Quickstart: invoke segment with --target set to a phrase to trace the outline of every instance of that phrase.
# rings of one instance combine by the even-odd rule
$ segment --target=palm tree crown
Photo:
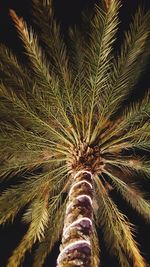
[[[93,10],[82,16],[82,27],[69,29],[66,45],[59,26],[54,18],[52,0],[32,0],[34,22],[39,32],[39,36],[11,9],[10,14],[25,48],[27,59],[27,66],[23,65],[4,45],[0,45],[0,110],[1,126],[0,130],[1,166],[0,174],[1,180],[17,178],[16,184],[3,191],[0,197],[0,223],[3,224],[8,221],[13,221],[16,215],[23,207],[27,207],[22,220],[29,225],[28,230],[8,261],[7,267],[18,267],[22,262],[26,251],[31,249],[34,243],[40,241],[34,257],[33,267],[42,267],[45,259],[63,232],[63,237],[68,226],[63,230],[63,221],[69,220],[66,216],[71,200],[71,193],[77,193],[80,189],[79,185],[84,184],[87,199],[92,199],[91,217],[85,218],[88,222],[92,220],[93,226],[90,238],[92,248],[91,261],[88,266],[99,266],[99,249],[96,228],[101,227],[105,243],[110,250],[118,259],[121,267],[146,267],[145,261],[141,255],[132,233],[133,227],[111,198],[110,190],[115,188],[130,205],[149,222],[150,218],[150,204],[133,181],[137,171],[146,177],[149,177],[149,163],[147,155],[150,145],[149,137],[150,129],[148,118],[150,113],[149,96],[147,91],[142,101],[132,103],[128,107],[122,104],[136,85],[139,77],[144,68],[148,52],[147,45],[149,41],[150,12],[144,12],[142,8],[138,9],[128,29],[125,33],[123,43],[116,53],[114,47],[119,23],[118,14],[121,5],[120,0],[104,1],[95,6]],[[77,266],[70,263],[65,257],[65,263],[59,263],[62,253],[58,261],[58,266]],[[77,177],[83,172],[91,174],[91,178]],[[73,177],[79,178],[73,185]]]

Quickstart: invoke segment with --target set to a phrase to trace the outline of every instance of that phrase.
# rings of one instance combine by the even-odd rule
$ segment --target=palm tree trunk
[[[92,267],[91,264],[91,236],[92,232],[93,212],[92,204],[93,196],[93,185],[92,176],[91,172],[84,170],[75,173],[73,179],[70,189],[69,194],[69,199],[67,204],[62,237],[62,243],[60,247],[60,253],[57,260],[57,267],[74,267],[78,266],[85,267]]]

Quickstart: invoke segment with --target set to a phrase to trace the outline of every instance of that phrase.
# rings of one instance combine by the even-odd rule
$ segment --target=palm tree
[[[136,84],[144,68],[148,52],[150,13],[144,12],[142,8],[138,9],[128,29],[125,33],[123,43],[116,53],[114,48],[119,21],[118,14],[121,3],[117,0],[108,1],[106,6],[101,2],[95,6],[94,10],[83,15],[82,24],[79,30],[75,27],[69,30],[67,43],[65,43],[59,26],[54,18],[51,0],[33,0],[33,9],[34,21],[39,33],[39,40],[31,28],[11,9],[10,14],[23,43],[27,59],[26,67],[3,45],[0,46],[0,92],[1,126],[0,130],[1,166],[0,176],[2,181],[9,180],[15,178],[16,183],[2,192],[0,199],[0,224],[13,221],[19,211],[26,207],[22,220],[29,225],[28,230],[8,261],[7,267],[17,267],[22,263],[25,253],[39,240],[39,245],[34,256],[33,267],[42,267],[46,257],[52,249],[56,241],[61,238],[60,254],[57,259],[57,267],[70,267],[81,266],[98,267],[100,263],[97,227],[101,227],[105,243],[111,252],[117,257],[121,267],[146,267],[146,263],[139,250],[133,236],[133,227],[111,198],[111,190],[117,190],[127,202],[142,216],[149,222],[150,218],[150,204],[147,198],[140,191],[137,184],[137,172],[147,178],[149,174],[149,162],[147,156],[147,151],[150,146],[149,138],[150,128],[148,121],[150,110],[148,91],[142,101],[132,103],[128,106],[122,104]]]

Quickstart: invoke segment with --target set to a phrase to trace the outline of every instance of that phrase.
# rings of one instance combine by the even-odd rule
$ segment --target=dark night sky
[[[26,0],[22,1],[18,0],[0,0],[0,42],[7,44],[21,59],[25,59],[21,55],[22,51],[20,48],[21,43],[17,37],[17,35],[8,15],[9,8],[15,9],[18,15],[22,16],[29,22],[31,22],[31,0]],[[21,214],[19,214],[13,226],[10,224],[3,228],[0,228],[0,267],[5,267],[7,259],[11,252],[16,246],[21,238],[22,234],[26,232],[26,226],[20,223],[19,220]],[[55,0],[56,16],[60,19],[64,29],[66,29],[68,25],[80,22],[80,15],[82,10],[88,6],[92,6],[97,0]],[[112,196],[122,211],[125,211],[132,223],[137,224],[137,233],[136,238],[140,245],[140,247],[148,262],[150,263],[150,251],[149,247],[150,233],[150,227],[145,223],[143,219],[130,209],[130,207],[123,202],[118,195],[112,193]],[[142,4],[144,0],[124,0],[123,6],[120,13],[121,21],[121,30],[119,33],[119,40],[121,40],[121,31],[126,28],[128,23],[138,4]],[[107,267],[109,266],[114,267],[119,267],[119,266],[115,258],[108,258],[108,251],[106,251],[105,246],[101,241],[102,253],[102,265],[100,266]],[[150,80],[148,76],[148,67],[147,70],[139,82],[138,95],[142,95],[144,91],[144,88],[148,88],[150,85]],[[56,258],[58,253],[58,244],[56,247],[48,258],[44,266],[54,267]],[[23,267],[31,267],[32,258],[27,252],[27,256],[23,265]],[[146,0],[144,5],[147,10],[150,9],[150,0]],[[149,184],[145,182],[144,186],[147,190]],[[99,236],[101,237],[101,232],[99,232]],[[36,244],[33,250],[36,248]]]

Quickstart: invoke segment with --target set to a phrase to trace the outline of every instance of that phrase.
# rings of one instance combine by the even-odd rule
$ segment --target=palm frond
[[[48,57],[51,68],[55,74],[58,73],[57,67],[55,65],[55,60],[53,59],[54,55],[53,44],[53,39],[52,26],[54,22],[54,17],[53,10],[52,6],[53,6],[52,0],[44,1],[36,0],[32,0],[32,9],[33,21],[35,26],[40,34],[39,39],[46,52],[46,56]]]
[[[26,87],[26,90],[29,86],[29,84],[33,83],[33,79],[31,79],[30,75],[26,67],[21,64],[13,53],[7,48],[3,45],[1,43],[0,48],[0,64],[1,68],[0,73],[1,75],[0,79],[2,82],[3,83],[12,87],[18,90],[23,90],[24,92],[24,87]]]
[[[125,34],[125,38],[123,46],[122,46],[120,54],[114,62],[112,62],[112,68],[109,73],[108,77],[105,83],[104,89],[101,95],[100,104],[100,117],[98,123],[93,132],[93,141],[101,125],[103,125],[103,118],[110,118],[114,113],[116,113],[121,103],[125,97],[129,94],[131,90],[134,86],[138,79],[145,65],[145,60],[141,61],[141,58],[148,57],[148,51],[145,47],[149,34],[149,30],[150,14],[148,11],[145,15],[142,10],[139,8],[133,20],[133,23],[131,23],[130,28]]]
[[[121,193],[122,196],[132,207],[134,209],[140,214],[148,221],[150,221],[150,202],[143,198],[142,194],[135,184],[134,186],[127,185],[124,181],[120,180],[117,176],[113,175],[110,171],[105,170],[105,173],[111,178],[113,186],[115,187],[117,191]]]
[[[9,220],[13,221],[15,216],[19,211],[21,209],[28,203],[36,197],[41,189],[45,187],[44,186],[48,184],[48,180],[50,185],[53,186],[53,182],[52,181],[50,182],[49,180],[51,175],[47,174],[42,174],[37,177],[36,175],[27,179],[22,183],[7,189],[1,194],[0,199],[0,215],[1,213],[0,220],[0,224],[3,224]],[[26,191],[27,192],[29,193],[27,195]]]
[[[88,84],[86,79],[85,78],[87,75],[88,68],[86,63],[85,65],[84,63],[86,55],[85,50],[86,52],[86,46],[85,44],[87,43],[85,30],[87,26],[86,24],[83,31],[81,28],[80,31],[76,28],[70,29],[69,32],[69,39],[70,47],[69,51],[70,55],[70,66],[71,68],[74,81],[74,89],[73,87],[74,93],[74,102],[77,108],[78,113],[77,116],[78,123],[80,128],[80,132],[81,140],[83,140],[83,138],[88,127],[87,124],[88,119],[87,118],[88,111],[87,104],[87,92]],[[88,25],[89,27],[89,22]]]
[[[106,82],[106,85],[103,91],[103,96],[102,98],[103,102],[101,106],[101,116],[109,118],[113,113],[117,111],[123,99],[128,95],[135,84],[136,83],[141,72],[143,70],[141,58],[145,52],[148,57],[148,50],[145,51],[145,44],[148,39],[149,33],[150,14],[148,11],[145,15],[141,8],[139,8],[136,13],[130,26],[130,28],[125,34],[125,39],[121,49],[120,54],[117,58],[113,63],[113,67],[109,76]],[[145,61],[142,63],[145,64]]]
[[[150,150],[150,141],[149,134],[143,134],[141,137],[139,134],[138,138],[133,138],[132,142],[131,142],[133,147],[144,150],[147,152],[149,152]]]
[[[36,9],[34,7],[34,12],[36,19],[36,23],[39,28],[40,24],[41,17],[45,16],[44,17],[44,23],[45,27],[42,27],[41,32],[40,38],[42,42],[47,49],[46,50],[48,54],[48,56],[51,60],[53,66],[52,67],[54,74],[58,79],[59,76],[59,80],[60,86],[64,88],[63,93],[63,99],[65,99],[65,104],[66,106],[68,102],[68,107],[70,110],[70,114],[73,118],[78,135],[80,136],[80,127],[77,119],[77,113],[76,106],[74,103],[74,98],[75,94],[73,94],[73,91],[71,83],[72,77],[71,69],[69,65],[69,58],[67,52],[67,51],[60,28],[56,22],[53,15],[52,8],[52,1],[48,1],[48,3],[42,3],[38,1],[33,1],[35,5]],[[43,19],[42,18],[42,25],[43,23]],[[37,16],[38,14],[38,18],[37,20]]]
[[[148,176],[150,172],[149,163],[150,163],[148,159],[143,159],[145,158],[135,156],[133,157],[125,157],[121,156],[123,157],[113,158],[112,156],[112,159],[106,159],[106,163],[112,165],[112,166],[116,166],[123,170],[123,169],[127,170],[128,169],[132,171],[132,172],[135,171],[140,173],[145,174]]]
[[[18,124],[16,126],[11,124],[5,123],[2,127],[0,134],[0,146],[2,154],[0,157],[1,161],[1,172],[0,176],[2,180],[9,177],[10,178],[22,172],[31,171],[36,168],[43,167],[49,164],[50,167],[55,166],[57,169],[57,166],[64,164],[68,156],[68,152],[65,147],[60,145],[55,142],[48,139],[44,135],[40,135],[35,132],[28,131],[23,127]]]
[[[38,111],[41,110],[38,113],[39,116],[44,115],[44,117],[53,118],[53,121],[55,118],[55,125],[57,121],[58,123],[69,136],[69,132],[65,130],[64,126],[59,122],[58,121],[55,117],[51,109],[49,101],[47,98],[50,98],[50,95],[43,93],[42,92],[41,88],[39,88],[33,79],[33,75],[31,78],[31,75],[24,66],[20,65],[20,64],[17,59],[5,46],[1,45],[0,48],[0,53],[1,75],[2,83],[8,88],[10,88],[10,90],[14,90],[18,95],[18,96],[24,92],[26,97],[27,97],[29,103],[32,107],[32,109],[34,105],[34,110]],[[6,111],[4,107],[1,102],[2,118],[4,116],[9,118],[12,115],[8,114],[12,112],[12,110],[8,109],[6,115]],[[70,133],[70,138],[72,137]]]
[[[137,266],[140,267],[146,267],[146,264],[139,251],[136,243],[133,238],[131,230],[132,230],[131,226],[127,221],[123,215],[118,209],[116,205],[113,202],[108,195],[108,194],[98,176],[95,177],[95,181],[97,188],[97,199],[99,199],[98,203],[99,207],[98,221],[102,228],[104,235],[104,239],[106,243],[109,250],[118,257],[121,267],[130,267],[131,265],[135,267]],[[127,255],[129,255],[129,259],[128,260]]]
[[[140,132],[144,134],[142,134],[142,138],[141,142],[144,138],[146,142],[146,131],[148,134],[148,128],[147,130],[148,125],[147,121],[149,120],[150,112],[149,95],[149,91],[145,96],[143,100],[132,104],[123,111],[123,113],[117,121],[118,122],[113,125],[113,130],[111,126],[107,131],[106,129],[105,135],[103,138],[99,137],[101,138],[100,143],[101,147],[103,147],[103,142],[105,148],[105,142],[107,146],[107,140],[109,145],[111,144],[111,147],[108,148],[112,150],[113,153],[113,147],[116,141],[116,145],[119,141],[123,142],[127,139],[129,142],[128,138],[134,136],[134,137],[138,134],[140,137]],[[111,142],[111,138],[115,135],[115,139]],[[109,144],[109,140],[110,138],[110,142]],[[136,138],[132,139],[135,140],[135,139]],[[145,126],[145,131],[144,129]]]
[[[3,224],[10,220],[13,221],[17,213],[27,204],[31,202],[34,198],[38,196],[39,192],[44,190],[45,187],[49,186],[50,190],[50,193],[53,194],[53,190],[54,191],[61,189],[64,187],[64,183],[67,183],[67,180],[68,174],[66,166],[56,166],[52,165],[50,169],[49,163],[48,165],[49,168],[45,168],[45,172],[38,175],[34,174],[35,175],[30,175],[30,178],[25,178],[22,183],[20,183],[11,187],[7,189],[3,192],[2,193],[0,197],[0,224]]]
[[[31,216],[31,223],[28,230],[26,234],[23,238],[21,242],[18,247],[14,250],[13,255],[9,258],[8,262],[7,267],[13,266],[18,267],[22,262],[25,254],[27,250],[31,249],[34,243],[38,240],[40,241],[44,236],[45,228],[46,226],[47,228],[48,220],[48,211],[47,207],[48,201],[48,195],[43,193],[38,195],[40,196],[36,198],[32,204],[30,212],[28,210],[28,215],[26,212],[26,217],[27,217]]]
[[[62,134],[56,130],[55,131],[55,127],[50,125],[48,122],[40,118],[31,108],[25,96],[20,99],[15,92],[12,91],[7,89],[4,85],[0,85],[0,93],[10,105],[12,105],[12,110],[13,110],[15,114],[15,118],[13,119],[18,119],[16,118],[20,117],[20,119],[24,119],[26,121],[31,122],[31,124],[35,131],[36,128],[39,132],[44,130],[45,128],[45,131],[49,132],[49,134],[55,138],[58,138],[66,143],[70,144],[70,141]]]
[[[45,238],[40,243],[38,248],[36,251],[34,256],[33,267],[42,267],[46,257],[51,251],[54,245],[59,239],[63,229],[63,225],[62,223],[64,219],[66,203],[66,200],[61,206],[60,204],[59,209],[57,206],[52,209],[51,205],[49,211],[49,221],[48,226],[45,233]]]
[[[37,84],[38,84],[44,89],[43,92],[44,95],[44,91],[48,91],[47,97],[48,96],[50,100],[51,98],[51,103],[49,103],[55,107],[58,107],[59,114],[61,118],[66,123],[66,127],[69,127],[73,133],[75,138],[77,139],[77,136],[72,124],[69,119],[66,113],[66,107],[64,106],[63,99],[64,95],[62,96],[60,91],[59,88],[59,84],[58,80],[51,76],[49,72],[50,68],[43,52],[39,46],[38,43],[36,35],[35,35],[31,29],[29,32],[26,23],[22,20],[24,19],[19,19],[16,14],[12,9],[10,12],[11,16],[15,23],[17,29],[23,42],[26,49],[28,55],[33,67],[32,69],[34,72],[36,76]],[[70,104],[71,103],[69,99],[67,100],[66,98],[66,103],[67,109],[69,105],[70,112],[72,109],[69,104],[67,106],[68,100]],[[61,53],[63,53],[62,57],[65,57],[65,52],[63,47]],[[64,80],[67,80],[68,74],[64,72],[64,76],[65,74]],[[55,34],[54,36],[58,34],[57,29],[55,29]],[[65,71],[65,65],[61,66],[63,67]],[[57,40],[60,46],[61,48],[61,45],[58,40]],[[67,87],[66,90],[67,92]]]
[[[120,133],[120,135],[116,136],[114,135],[115,138],[111,138],[109,135],[108,141],[106,141],[107,137],[107,135],[105,140],[102,140],[101,144],[100,144],[102,152],[108,152],[112,153],[124,149],[133,148],[141,148],[145,150],[149,150],[149,142],[150,128],[149,121],[146,121],[140,125],[136,124],[125,131],[125,133]],[[110,137],[110,141],[109,139]]]
[[[44,118],[52,118],[56,125],[61,126],[66,134],[68,135],[71,140],[73,140],[73,138],[71,134],[56,117],[56,113],[58,113],[55,106],[55,116],[54,113],[54,108],[52,109],[50,105],[51,104],[52,106],[53,101],[50,101],[51,97],[52,97],[48,89],[48,91],[44,90],[44,93],[35,82],[31,76],[31,75],[24,66],[21,66],[16,58],[5,46],[1,45],[0,47],[1,63],[0,61],[1,67],[1,76],[3,84],[12,90],[12,88],[16,92],[20,94],[21,93],[26,92],[26,96],[28,99],[29,104],[33,107],[34,105],[34,110],[39,111],[41,112],[39,113],[38,111],[38,116],[41,116],[43,112]],[[4,107],[1,103],[1,106],[2,112],[1,116],[10,117],[10,113],[11,111],[9,108],[7,114]],[[3,114],[4,110],[6,114]]]
[[[88,141],[90,140],[93,112],[97,103],[98,103],[100,95],[99,94],[105,84],[110,66],[111,58],[112,46],[115,40],[115,35],[117,30],[118,20],[118,10],[120,6],[120,2],[116,0],[112,0],[111,7],[106,14],[100,8],[96,7],[97,13],[92,22],[92,26],[93,30],[91,34],[91,37],[89,50],[87,53],[86,63],[89,67],[89,72],[88,74],[90,78],[89,83],[90,92],[88,96],[88,101],[90,109],[89,114],[89,124],[87,136]]]

